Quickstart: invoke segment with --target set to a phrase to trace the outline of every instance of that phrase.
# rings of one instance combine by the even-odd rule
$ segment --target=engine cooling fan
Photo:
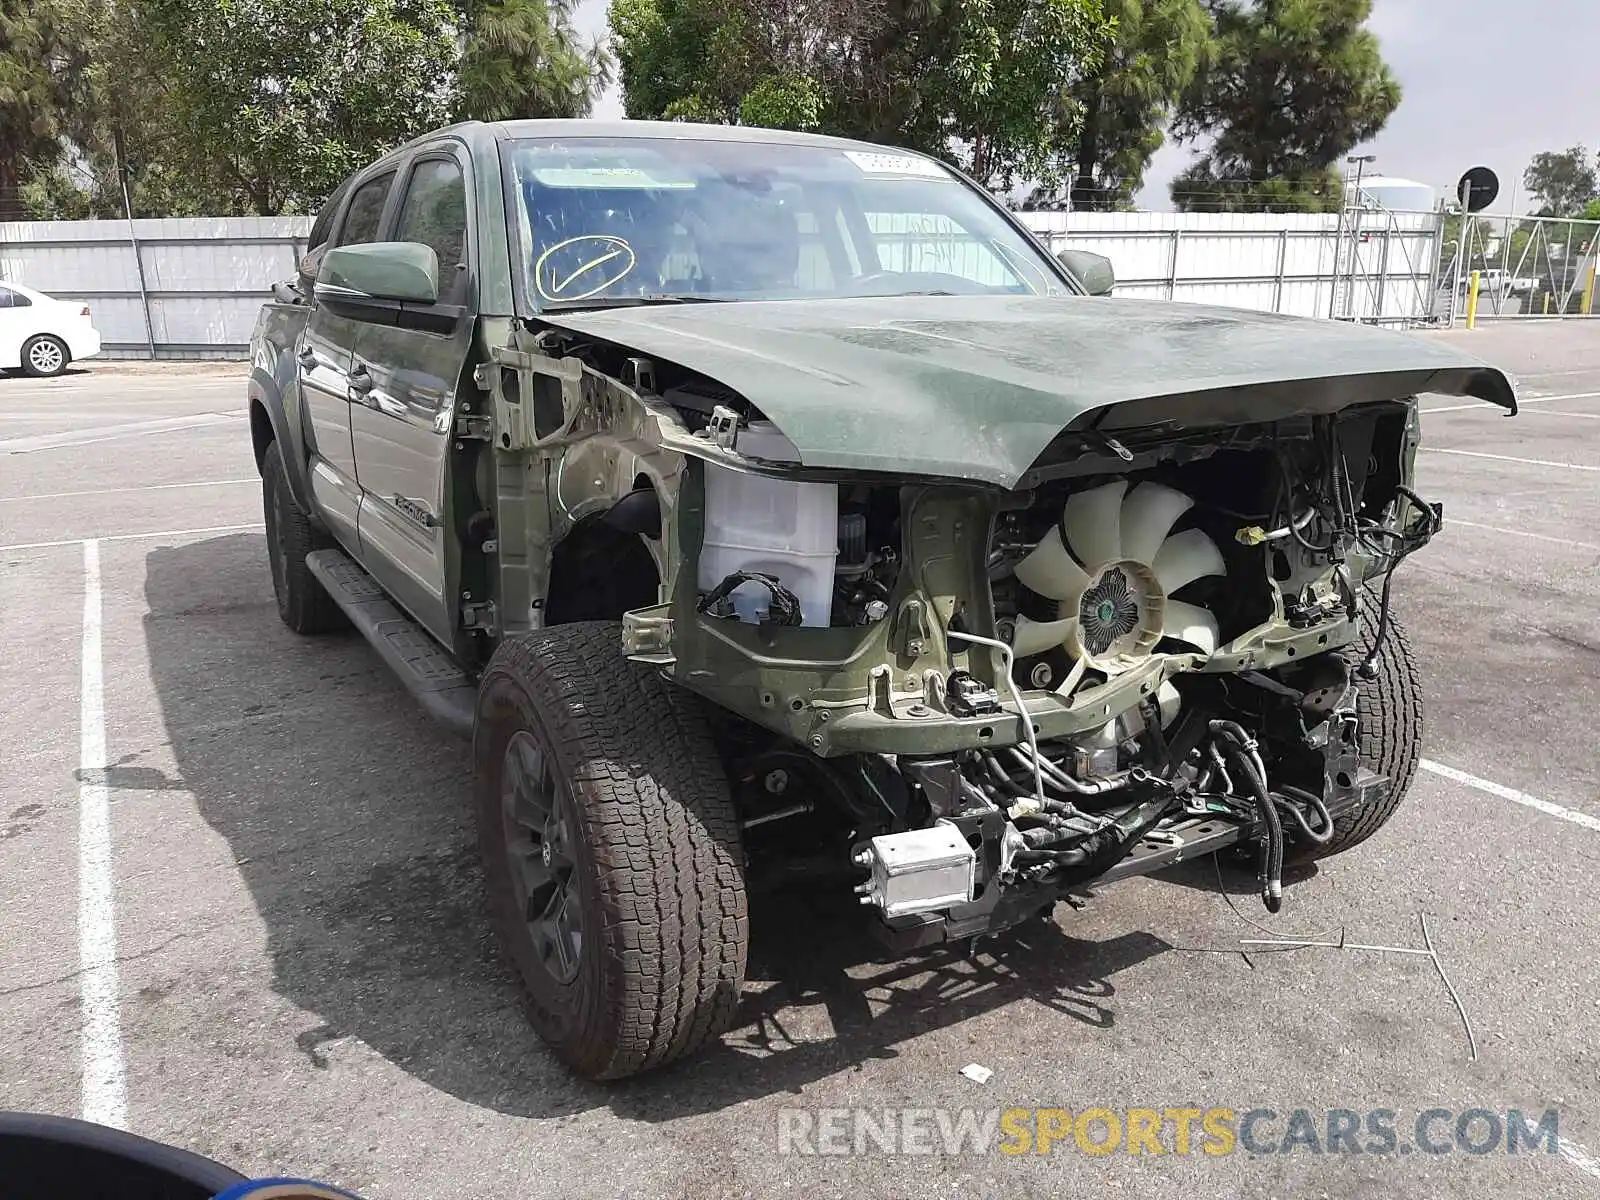
[[[1013,637],[1014,653],[1023,657],[1063,646],[1069,655],[1110,673],[1149,653],[1163,637],[1187,643],[1210,655],[1217,647],[1218,624],[1214,614],[1199,606],[1169,599],[1170,594],[1198,578],[1225,574],[1223,556],[1210,538],[1197,528],[1171,534],[1174,523],[1195,503],[1188,495],[1161,484],[1146,481],[1129,490],[1126,481],[1116,481],[1069,496],[1058,524],[1015,568],[1016,578],[1031,591],[1059,604],[1060,619],[1049,622],[1019,617]]]

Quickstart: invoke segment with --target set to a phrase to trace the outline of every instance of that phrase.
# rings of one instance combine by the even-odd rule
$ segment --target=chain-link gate
[[[1441,247],[1441,260],[1448,268],[1440,273],[1441,298],[1457,312],[1465,311],[1473,272],[1479,273],[1476,319],[1571,317],[1597,317],[1596,294],[1597,255],[1600,251],[1600,222],[1548,217],[1494,217],[1453,215],[1447,220]]]

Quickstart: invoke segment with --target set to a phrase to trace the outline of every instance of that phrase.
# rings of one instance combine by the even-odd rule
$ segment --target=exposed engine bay
[[[809,869],[849,876],[898,944],[974,936],[1021,920],[1080,884],[1150,871],[1236,843],[1255,843],[1263,903],[1278,911],[1284,856],[1316,850],[1391,785],[1359,757],[1357,698],[1385,638],[1392,571],[1437,531],[1442,513],[1404,485],[1416,419],[1409,404],[1396,403],[1230,431],[1210,444],[1191,438],[1129,445],[1105,437],[1097,455],[1073,454],[1058,474],[1000,499],[989,540],[987,574],[993,623],[984,631],[958,607],[945,632],[951,650],[1000,662],[997,675],[953,668],[923,703],[957,718],[992,718],[993,744],[938,754],[860,754],[821,758],[747,734],[732,756],[756,882],[764,862],[781,879]],[[840,484],[828,626],[861,627],[895,619],[906,536],[896,487]],[[815,610],[787,587],[779,560],[737,575],[701,596],[703,614],[777,630],[810,622]],[[1069,704],[1114,692],[1119,680],[1136,674],[1145,681],[1083,732],[1053,737],[1014,717],[1042,693]],[[1283,644],[1283,632],[1318,634],[1309,653]],[[759,602],[735,608],[729,597],[755,583]],[[1348,645],[1365,626],[1366,653]]]
[[[659,603],[629,607],[622,618],[625,651],[708,700],[741,818],[749,886],[851,886],[896,948],[978,936],[1021,922],[1076,889],[1238,847],[1254,857],[1264,905],[1278,911],[1285,860],[1340,852],[1383,825],[1416,769],[1416,674],[1391,635],[1390,587],[1396,568],[1438,532],[1443,512],[1409,487],[1420,430],[1415,398],[1286,392],[1269,405],[1247,395],[1089,409],[1000,487],[964,479],[806,466],[787,432],[733,389],[668,363],[616,359],[589,342],[577,350],[608,379],[642,380],[661,447],[684,456],[673,512],[638,484],[604,519],[652,540],[658,568],[681,557],[685,570],[661,576]],[[578,466],[554,470],[564,505],[578,511],[617,453],[600,444]],[[1399,725],[1375,715],[1409,705]]]

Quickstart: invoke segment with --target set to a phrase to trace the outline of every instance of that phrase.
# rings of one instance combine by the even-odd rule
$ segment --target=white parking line
[[[241,410],[232,413],[212,412],[118,424],[92,426],[85,428],[0,440],[0,453],[25,453],[53,449],[89,445],[121,438],[141,436],[232,423],[247,415]]]
[[[1600,397],[1600,391],[1592,391],[1558,395],[1547,395],[1519,398],[1519,406]],[[1456,404],[1420,409],[1423,414],[1456,412],[1456,411],[1479,410],[1489,413],[1496,411],[1497,407],[1485,401],[1477,401],[1469,403]]]
[[[1534,465],[1567,469],[1589,472],[1600,472],[1600,466],[1596,466],[1521,457],[1463,450],[1424,446],[1419,448],[1420,453],[1443,454],[1508,462],[1526,465]]]
[[[1555,1140],[1559,1154],[1579,1170],[1600,1181],[1600,1160],[1583,1146],[1558,1136]]]
[[[259,531],[264,527],[259,523],[143,532],[101,536],[99,542],[174,537],[184,537],[215,533]],[[82,539],[67,539],[63,540],[6,545],[0,545],[0,553],[78,545]]]
[[[1569,417],[1574,418],[1600,420],[1600,413],[1585,413],[1545,409],[1532,409],[1525,415],[1534,416]]]
[[[82,1064],[81,1113],[85,1120],[118,1128],[126,1127],[126,1081],[120,1021],[120,998],[109,804],[105,779],[107,760],[104,714],[104,690],[101,644],[102,610],[99,541],[83,540],[84,590],[81,662],[79,796],[79,910]]]
[[[1550,802],[1531,795],[1430,760],[1422,759],[1418,764],[1423,770],[1494,796],[1517,803],[1549,816],[1564,820],[1595,832],[1600,832],[1600,819]]]
[[[137,486],[14,496],[0,496],[0,503],[28,501],[53,500],[163,490],[186,489],[230,485],[259,484],[259,477],[242,478]]]
[[[1591,543],[1474,522],[1451,516],[1446,521],[1444,527],[1461,526],[1509,535],[1515,537],[1541,541],[1579,549],[1600,552],[1600,544]]]
[[[1545,378],[1549,377],[1592,374],[1600,374],[1600,365],[1568,369],[1525,371],[1517,372],[1520,378]]]

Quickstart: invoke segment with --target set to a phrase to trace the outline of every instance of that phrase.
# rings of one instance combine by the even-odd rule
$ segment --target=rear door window
[[[29,307],[32,303],[29,297],[11,289],[0,286],[0,309]]]
[[[302,279],[302,287],[307,290],[319,272],[322,257],[330,241],[335,221],[349,189],[349,180],[345,180],[327,200],[315,220],[307,238],[307,252],[300,260],[298,269]]]
[[[346,245],[370,243],[378,240],[387,197],[396,174],[390,172],[370,180],[357,188],[351,199],[337,244]]]
[[[314,250],[324,245],[331,236],[333,224],[341,204],[348,190],[348,180],[329,197],[316,218],[308,237],[308,249]]]

